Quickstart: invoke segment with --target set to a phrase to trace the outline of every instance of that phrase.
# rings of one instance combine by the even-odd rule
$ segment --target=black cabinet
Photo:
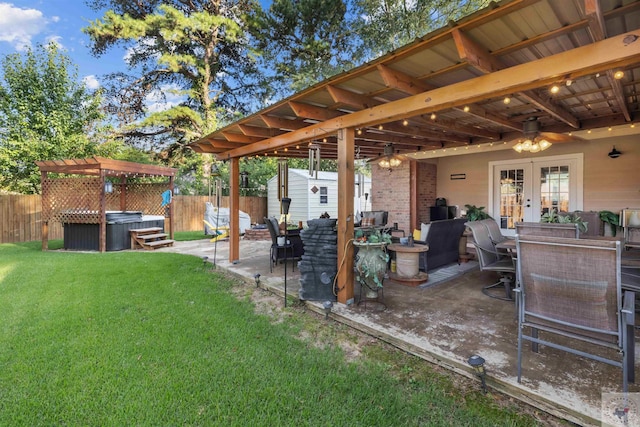
[[[435,221],[440,220],[451,219],[455,218],[457,211],[456,206],[431,206],[430,209],[430,221]]]

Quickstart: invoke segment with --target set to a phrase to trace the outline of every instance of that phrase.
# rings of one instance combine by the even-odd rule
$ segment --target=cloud
[[[20,51],[30,47],[32,38],[42,32],[48,22],[41,11],[31,8],[19,8],[10,3],[0,3],[0,42],[6,42],[11,44],[16,50]]]
[[[53,44],[57,45],[57,47],[62,49],[64,47],[61,42],[62,38],[63,37],[59,36],[51,35],[53,36],[48,36],[45,40],[45,44],[55,43]]]
[[[158,90],[151,92],[146,98],[145,103],[147,107],[147,111],[151,113],[164,111],[176,106],[185,100],[185,96],[181,92],[180,88],[176,85],[164,85]]]
[[[96,75],[88,75],[83,78],[84,83],[88,89],[94,90],[98,89],[101,85],[100,83],[95,76]]]

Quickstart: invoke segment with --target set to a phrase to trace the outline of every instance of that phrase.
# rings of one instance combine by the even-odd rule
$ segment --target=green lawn
[[[63,425],[74,426],[175,426],[180,425],[215,426],[417,426],[472,426],[535,425],[533,418],[519,416],[515,408],[496,403],[502,400],[480,393],[474,383],[468,391],[458,391],[446,376],[435,371],[427,363],[398,351],[388,351],[381,345],[373,345],[355,362],[347,361],[338,346],[318,346],[311,336],[338,334],[341,326],[296,307],[288,308],[284,321],[274,322],[272,318],[256,314],[248,298],[237,298],[231,290],[251,286],[236,282],[203,265],[201,258],[177,254],[148,252],[77,253],[60,251],[40,252],[40,241],[23,244],[1,244],[0,254],[0,425],[13,426]]]

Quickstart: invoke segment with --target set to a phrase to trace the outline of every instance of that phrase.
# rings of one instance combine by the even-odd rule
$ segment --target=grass
[[[174,232],[174,240],[179,241],[187,241],[207,239],[207,238],[211,240],[212,236],[208,236],[203,233],[205,232],[201,230],[199,231],[192,231]]]
[[[1,244],[0,254],[0,425],[23,426],[54,425],[146,426],[195,425],[246,426],[318,425],[355,426],[472,426],[535,425],[535,419],[517,414],[517,408],[500,406],[487,394],[457,391],[448,378],[430,369],[428,364],[400,352],[390,352],[377,344],[369,347],[365,355],[350,363],[338,345],[318,345],[314,336],[324,333],[328,343],[341,327],[292,307],[280,322],[256,313],[249,298],[236,298],[239,287],[247,287],[207,268],[198,257],[168,253],[138,252],[89,253],[41,252],[39,241],[25,244]]]

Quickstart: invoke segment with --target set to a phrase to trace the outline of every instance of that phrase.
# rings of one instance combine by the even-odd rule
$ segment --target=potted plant
[[[360,229],[356,231],[353,244],[358,248],[355,267],[357,273],[356,279],[365,290],[365,294],[366,298],[371,299],[377,298],[379,288],[383,287],[383,281],[389,259],[389,255],[386,251],[386,245],[391,243],[391,235],[387,233],[382,232],[378,229],[373,228],[371,229]]]
[[[605,210],[599,212],[599,217],[604,223],[608,223],[610,226],[612,236],[615,237],[617,233],[617,229],[620,223],[620,215],[614,213],[610,211]]]
[[[542,215],[540,221],[542,223],[574,223],[578,224],[578,228],[580,232],[584,233],[588,230],[588,225],[586,221],[582,221],[581,217],[577,215],[577,213],[558,214],[555,209],[552,209]]]
[[[466,217],[468,221],[477,221],[492,218],[489,214],[484,211],[485,207],[478,207],[474,205],[467,204],[465,205],[466,211]]]

